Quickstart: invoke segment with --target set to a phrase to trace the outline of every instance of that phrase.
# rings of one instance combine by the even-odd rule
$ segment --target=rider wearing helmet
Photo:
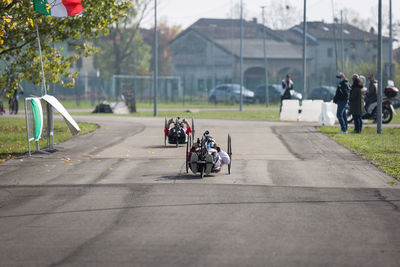
[[[184,118],[182,121],[182,123],[186,126],[186,130],[184,130],[187,135],[190,133],[192,133],[192,129],[190,125],[186,119]],[[172,117],[168,122],[164,130],[166,136],[168,136],[170,131],[171,127],[170,127],[173,122],[174,124],[174,121]]]
[[[212,136],[210,136],[207,130],[204,135],[205,141],[207,148],[208,153],[205,160],[207,164],[206,173],[207,174],[211,173],[212,171],[216,172],[220,171],[222,166],[230,163],[230,158],[228,154],[220,148],[221,147],[217,144]],[[188,156],[188,160],[191,162],[190,166],[192,171],[195,173],[197,172],[197,164],[198,156],[196,152],[199,152],[200,140],[198,140],[193,146],[189,152]]]

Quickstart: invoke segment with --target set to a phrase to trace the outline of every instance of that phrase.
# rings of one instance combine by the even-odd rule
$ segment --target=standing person
[[[368,78],[369,82],[369,85],[368,90],[366,96],[365,102],[365,106],[367,113],[371,114],[373,110],[369,110],[370,105],[377,102],[377,80],[375,80],[375,78],[373,74],[370,74]]]
[[[336,93],[334,97],[333,102],[337,104],[338,106],[337,113],[337,117],[341,126],[341,130],[339,134],[346,134],[347,132],[348,125],[347,123],[346,108],[348,104],[348,100],[350,88],[349,84],[344,74],[345,73],[340,73],[337,75],[338,83]]]
[[[364,86],[362,82],[357,74],[354,74],[352,78],[352,83],[350,95],[349,99],[350,111],[351,115],[353,116],[355,129],[354,129],[353,133],[361,133],[362,129],[362,115],[364,110],[363,106],[364,102],[364,98],[362,90]]]
[[[285,79],[283,80],[282,81],[282,88],[281,103],[280,112],[282,108],[283,99],[284,100],[291,99],[291,92],[294,88],[294,84],[291,78],[290,74],[287,74]]]

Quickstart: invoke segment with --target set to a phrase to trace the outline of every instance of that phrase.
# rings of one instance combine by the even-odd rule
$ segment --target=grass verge
[[[350,149],[380,168],[388,174],[400,181],[400,128],[383,128],[383,135],[377,135],[375,127],[364,127],[362,134],[350,134],[344,135],[336,134],[340,131],[340,127],[319,127],[318,129],[323,133],[327,135],[340,144]]]
[[[28,148],[26,138],[26,126],[25,119],[17,118],[0,118],[0,164],[5,160],[11,159],[20,156],[24,155],[28,152]],[[54,121],[54,142],[59,143],[71,138],[72,136],[67,127],[64,121]],[[95,124],[89,123],[78,123],[81,129],[79,136],[93,131],[99,127]],[[46,146],[46,140],[41,140],[40,142],[41,146]]]
[[[168,102],[159,102],[158,105],[159,108],[185,108],[189,109],[216,108],[216,109],[221,108],[235,108],[239,109],[239,104],[233,104],[223,103],[213,104],[207,101],[197,101],[193,102],[187,101],[185,102],[179,102],[171,103],[173,102],[166,103]],[[91,101],[87,101],[81,100],[79,106],[75,100],[60,100],[64,107],[68,109],[94,109],[98,102],[96,101],[93,106]],[[153,102],[145,101],[137,101],[137,109],[146,108],[153,109]],[[261,108],[265,108],[265,104],[243,104],[243,108],[254,108],[258,109]],[[24,101],[20,99],[19,104],[19,109],[22,110],[24,109]],[[279,108],[279,104],[273,104],[269,107]],[[3,101],[7,110],[8,110],[8,106],[7,101]],[[113,102],[115,101],[109,100],[107,102]]]
[[[252,120],[275,121],[279,121],[279,110],[271,109],[273,110],[246,110],[241,112],[237,111],[200,111],[195,113],[181,112],[158,112],[158,117],[165,117],[170,118],[179,117],[186,118],[211,119],[224,119],[247,120]],[[71,114],[76,115],[108,116],[121,116],[144,117],[152,117],[154,112],[139,112],[131,114],[97,114],[89,113],[77,112]]]

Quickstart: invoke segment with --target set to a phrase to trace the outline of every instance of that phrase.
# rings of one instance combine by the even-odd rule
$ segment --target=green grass
[[[398,114],[394,115],[393,119],[391,123],[395,123],[400,124],[400,109],[396,109],[396,113]]]
[[[163,102],[159,102],[158,105],[159,108],[182,108],[191,109],[214,108],[235,108],[239,109],[239,105],[237,104],[218,103],[217,105],[210,103],[206,100],[202,101],[196,101],[191,103],[187,101],[183,103],[184,102],[169,103]],[[98,102],[96,102],[93,106],[90,101],[85,102],[84,100],[80,100],[80,105],[77,105],[76,100],[60,100],[60,101],[66,109],[94,109]],[[146,108],[153,109],[153,102],[145,101],[137,102],[137,109]],[[261,104],[244,104],[243,107],[246,108],[265,108],[265,105]],[[19,100],[19,105],[20,103],[19,109],[22,110],[24,109],[24,101]],[[274,104],[270,106],[274,108],[279,108],[279,104]],[[8,110],[7,101],[3,101],[3,102]],[[113,102],[111,99],[107,102]]]
[[[26,154],[28,151],[25,119],[15,118],[0,118],[0,163],[5,160],[14,158]],[[64,121],[54,121],[54,142],[59,143],[71,138],[72,136],[69,131]],[[94,131],[99,127],[95,124],[89,123],[79,123],[81,130],[80,135],[88,133]],[[47,141],[43,139],[40,142],[41,146],[45,146]],[[30,145],[34,145],[33,141]]]
[[[383,128],[383,135],[377,135],[375,127],[364,127],[362,134],[352,134],[342,135],[336,134],[340,131],[339,127],[319,127],[318,129],[323,133],[327,135],[340,144],[354,151],[363,158],[367,159],[387,173],[398,180],[400,180],[400,128]]]
[[[216,119],[224,119],[247,120],[252,120],[275,121],[279,121],[279,109],[271,109],[269,110],[245,110],[241,112],[237,111],[201,111],[193,113],[185,112],[158,112],[158,117],[165,117],[169,118],[180,117],[189,118]],[[154,112],[140,112],[129,114],[96,114],[88,113],[79,112],[71,114],[76,115],[109,116],[121,116],[144,117],[152,117]]]

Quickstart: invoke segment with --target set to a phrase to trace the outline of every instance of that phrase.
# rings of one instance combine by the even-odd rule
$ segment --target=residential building
[[[373,64],[377,62],[378,49],[378,36],[373,28],[369,31],[365,31],[349,24],[336,24],[320,22],[307,22],[307,47],[308,51],[307,55],[312,58],[311,69],[311,83],[314,84],[334,85],[336,81],[335,73],[343,70],[341,63],[343,57],[347,65],[352,63],[356,64],[367,63]],[[303,36],[303,25],[302,23],[287,30],[280,31],[276,31],[286,40],[297,46],[302,46]],[[382,50],[383,62],[388,62],[389,39],[384,36]],[[353,73],[347,73],[348,77]]]
[[[200,19],[177,36],[171,43],[173,75],[181,77],[185,90],[191,90],[187,93],[196,95],[203,94],[217,85],[223,83],[240,83],[240,27],[241,21],[236,19]],[[244,85],[250,89],[254,89],[259,85],[264,83],[264,52],[263,47],[264,29],[266,33],[268,71],[271,82],[280,82],[289,72],[300,89],[302,73],[302,53],[301,48],[287,41],[276,32],[258,23],[254,18],[253,21],[243,21],[243,63]],[[311,66],[310,58],[307,65]]]

